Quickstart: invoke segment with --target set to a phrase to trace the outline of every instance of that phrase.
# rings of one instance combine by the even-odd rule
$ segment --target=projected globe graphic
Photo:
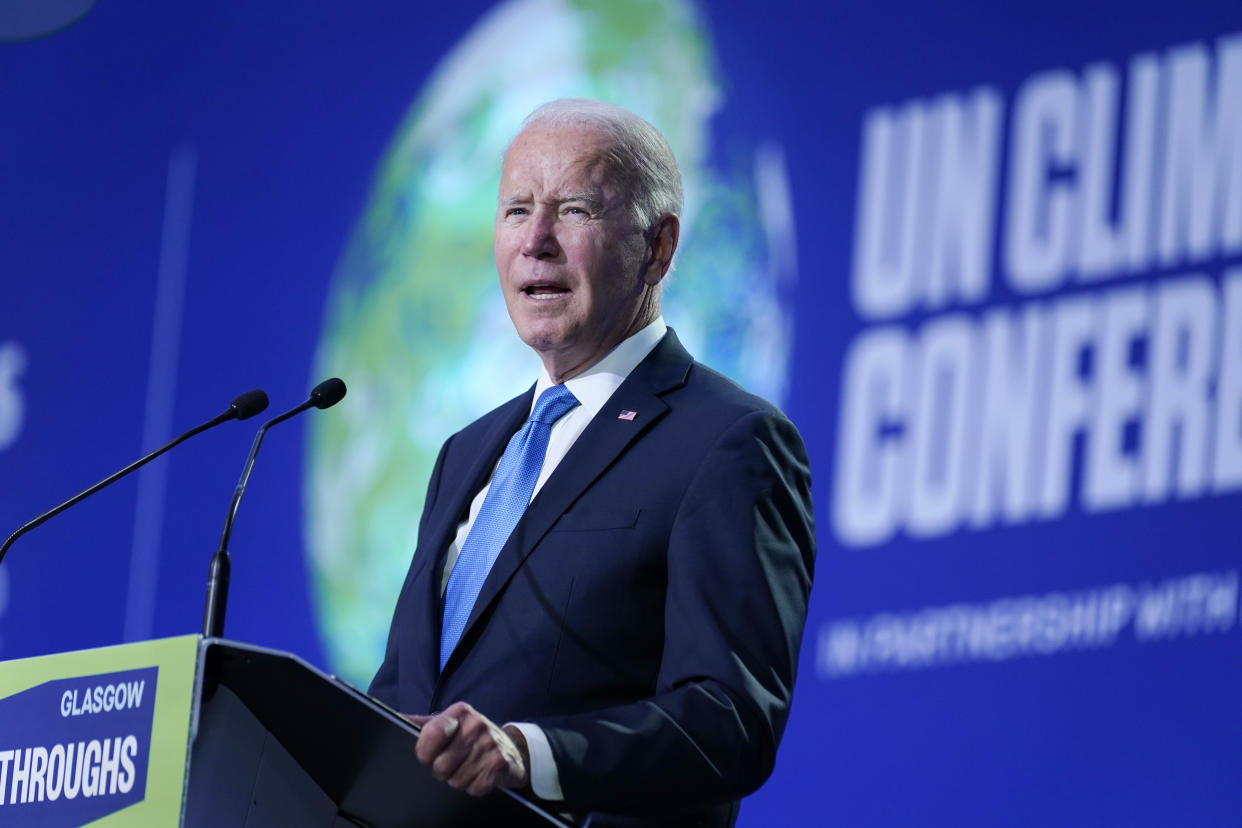
[[[335,417],[312,420],[308,438],[304,528],[320,636],[333,671],[364,686],[381,659],[393,607],[414,551],[427,480],[442,441],[470,421],[532,385],[539,361],[517,338],[506,313],[492,260],[491,237],[501,156],[524,116],[538,104],[557,97],[593,97],[618,103],[648,118],[666,134],[681,164],[686,192],[681,247],[664,289],[664,316],[694,356],[779,405],[785,395],[793,315],[782,298],[795,271],[788,190],[779,146],[733,136],[725,153],[713,147],[712,115],[728,103],[721,96],[709,33],[695,7],[685,2],[517,0],[500,5],[474,26],[427,80],[377,165],[372,191],[335,271],[313,375],[340,375],[350,384],[349,403]],[[712,164],[713,149],[730,160]]]

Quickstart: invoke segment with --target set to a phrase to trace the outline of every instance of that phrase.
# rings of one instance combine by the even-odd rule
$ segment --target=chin
[[[563,331],[557,330],[552,330],[547,326],[532,325],[519,332],[519,336],[526,345],[536,351],[540,352],[557,351],[566,347],[566,337]]]

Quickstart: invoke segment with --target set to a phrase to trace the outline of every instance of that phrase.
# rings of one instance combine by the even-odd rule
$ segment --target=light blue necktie
[[[499,462],[483,504],[452,569],[446,589],[439,662],[442,671],[462,634],[485,579],[500,552],[529,504],[544,461],[552,424],[579,403],[565,385],[552,385],[541,394],[526,424],[510,440]]]

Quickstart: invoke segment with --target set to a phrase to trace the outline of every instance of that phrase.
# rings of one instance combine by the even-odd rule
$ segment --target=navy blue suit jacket
[[[767,779],[788,714],[813,568],[814,542],[808,461],[799,434],[779,410],[690,358],[671,330],[606,403],[537,494],[490,571],[458,646],[441,675],[437,668],[442,606],[439,590],[444,553],[511,436],[528,417],[534,389],[489,413],[450,438],[440,452],[428,488],[415,555],[395,609],[386,655],[369,690],[373,695],[405,713],[426,713],[463,699],[495,721],[533,721],[545,730],[554,754],[567,809],[647,815],[640,824],[731,826],[739,799]],[[623,410],[637,412],[633,420],[618,419]]]

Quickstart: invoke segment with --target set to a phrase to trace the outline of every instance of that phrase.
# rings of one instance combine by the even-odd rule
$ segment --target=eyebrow
[[[581,192],[577,193],[566,194],[557,199],[558,203],[574,202],[581,202],[590,205],[594,208],[599,209],[603,207],[604,203],[602,199],[598,194],[591,192]]]
[[[590,205],[593,209],[600,210],[605,206],[604,201],[598,194],[584,191],[584,192],[562,194],[548,201],[561,205],[568,202],[580,202]],[[530,203],[533,199],[527,194],[519,194],[500,198],[500,205],[505,207]]]

